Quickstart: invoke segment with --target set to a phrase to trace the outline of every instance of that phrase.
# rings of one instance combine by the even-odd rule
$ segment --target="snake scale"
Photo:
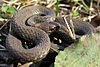
[[[55,12],[51,9],[41,6],[37,5],[34,6],[29,6],[17,11],[14,15],[10,21],[11,25],[11,31],[9,35],[7,36],[6,41],[6,45],[7,53],[2,51],[1,53],[4,53],[5,58],[4,56],[3,61],[4,59],[7,63],[10,59],[11,62],[17,60],[15,61],[22,62],[27,62],[32,61],[36,62],[42,60],[48,53],[50,49],[51,46],[50,37],[53,41],[52,37],[54,37],[61,38],[63,42],[63,39],[65,43],[67,43],[69,39],[67,39],[66,33],[59,30],[59,31],[55,31],[51,32],[51,33],[48,37],[48,34],[43,30],[35,27],[29,26],[28,26],[25,24],[27,20],[33,16],[41,16],[45,18],[45,17],[49,17],[50,20],[50,17],[55,17]],[[80,23],[78,20],[78,23],[76,20],[72,21],[76,23],[73,23],[75,28],[75,32],[77,33],[81,31],[85,34],[87,34],[94,31],[93,27],[90,24],[86,23]],[[61,18],[55,18],[57,19],[53,20],[55,22],[54,25],[59,25],[57,26],[61,25],[62,26],[66,28],[61,28],[61,30],[65,30],[67,29],[66,26],[64,26],[65,24],[64,20]],[[32,46],[30,48],[26,49],[22,47],[22,41],[28,42],[32,43]],[[49,24],[48,21],[44,21],[48,23],[46,24]],[[58,35],[62,34],[61,36]],[[8,57],[9,52],[10,54]],[[0,56],[3,57],[1,54]],[[53,26],[53,21],[52,24]],[[59,33],[60,31],[60,34]]]
[[[26,8],[25,8],[16,12],[13,17],[10,21],[11,25],[11,34],[8,35],[6,39],[6,48],[9,53],[11,53],[10,56],[11,56],[10,59],[7,55],[8,60],[7,58],[7,61],[5,57],[4,60],[6,60],[7,63],[9,60],[12,61],[16,60],[20,62],[33,61],[35,62],[40,60],[44,58],[47,54],[49,51],[51,46],[50,44],[50,40],[48,36],[45,32],[40,29],[34,28],[35,27],[26,26],[25,23],[26,19],[33,15],[38,14],[46,14],[46,16],[55,15],[51,12],[52,10],[46,8],[41,6],[31,6]],[[22,46],[22,42],[19,40],[21,39],[25,41],[31,42],[33,44],[33,48],[27,49],[23,48]],[[11,57],[14,58],[16,59],[11,59]],[[41,11],[42,10],[44,11]]]

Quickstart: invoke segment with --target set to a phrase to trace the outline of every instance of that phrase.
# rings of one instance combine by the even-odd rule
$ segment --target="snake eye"
[[[59,30],[60,26],[52,25],[50,28],[51,31],[53,31],[56,30],[54,31]]]
[[[59,30],[60,28],[60,26],[56,26],[55,29],[55,30]]]

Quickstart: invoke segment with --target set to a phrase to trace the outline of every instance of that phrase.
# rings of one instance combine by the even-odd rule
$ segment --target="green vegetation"
[[[67,48],[63,51],[60,51],[59,55],[57,56],[54,64],[56,65],[53,67],[100,67],[100,40],[99,42],[100,38],[100,34],[94,34],[90,35],[92,34],[81,37],[81,39],[80,39],[74,44],[73,44]]]
[[[58,9],[59,11],[58,5],[59,3],[58,2],[60,1],[56,0],[56,16],[58,16]]]

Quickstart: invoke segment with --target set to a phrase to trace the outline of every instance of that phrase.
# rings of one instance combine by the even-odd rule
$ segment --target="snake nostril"
[[[60,26],[56,26],[55,29],[56,30],[60,29]]]

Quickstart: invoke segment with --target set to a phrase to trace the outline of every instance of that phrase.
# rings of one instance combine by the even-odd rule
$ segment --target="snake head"
[[[49,31],[49,33],[53,31],[57,30],[62,26],[58,23],[53,21],[54,19],[51,17],[37,16],[33,16],[29,17],[26,21],[26,25],[31,26],[37,28],[39,28],[43,30],[48,33]]]
[[[44,22],[42,23],[37,23],[33,25],[33,27],[39,28],[43,30],[48,33],[51,33],[53,31],[59,30],[60,26],[61,25],[55,22]]]

